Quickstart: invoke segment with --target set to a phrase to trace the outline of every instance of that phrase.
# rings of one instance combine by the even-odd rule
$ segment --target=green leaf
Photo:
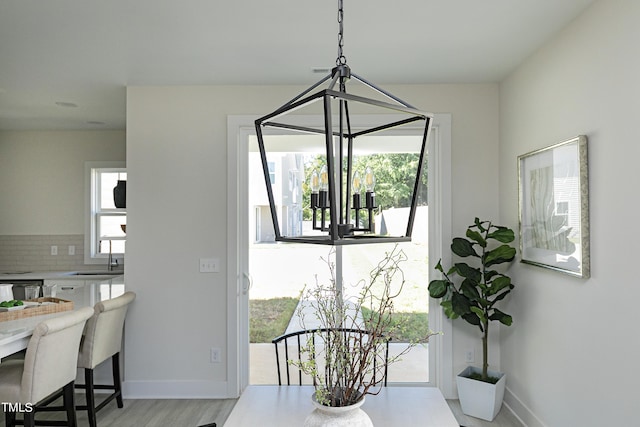
[[[511,326],[512,324],[512,318],[509,314],[504,313],[497,309],[494,309],[494,310],[493,314],[488,318],[491,320],[497,320],[504,324],[504,325]]]
[[[484,263],[486,268],[492,265],[499,264],[512,261],[515,258],[516,252],[515,248],[505,244],[485,253]]]
[[[483,282],[479,282],[478,284],[477,282],[477,287],[479,288],[481,293],[486,294],[488,288],[487,284]]]
[[[494,295],[496,294],[505,288],[509,287],[511,284],[511,280],[509,277],[505,276],[501,276],[496,278],[492,281],[490,286],[488,290],[488,295]]]
[[[463,315],[470,312],[471,303],[467,297],[460,293],[454,292],[451,299],[453,311],[459,315]]]
[[[471,307],[470,310],[475,314],[483,324],[486,320],[484,312],[480,308],[476,307]]]
[[[480,282],[482,276],[480,270],[472,267],[465,263],[456,263],[454,266],[458,274],[462,277],[468,278],[476,283]]]
[[[451,319],[455,319],[459,317],[457,313],[453,310],[452,303],[450,300],[448,301],[442,301],[440,305],[443,307],[444,314],[449,318]]]
[[[492,304],[494,304],[499,301],[505,298],[507,294],[509,294],[512,288],[513,288],[513,284],[512,286],[501,294],[500,294],[493,299]]]
[[[487,222],[488,221],[480,221],[480,220],[477,216],[474,220],[474,224],[480,231],[484,233],[486,230],[483,225],[483,224]],[[470,226],[470,228],[472,227],[474,226]]]
[[[512,242],[515,238],[514,231],[506,227],[500,226],[496,226],[496,230],[495,230],[487,235],[487,239],[494,239],[502,243],[508,243]]]
[[[478,243],[483,249],[487,245],[486,241],[480,233],[471,229],[467,229],[466,236],[468,238]]]
[[[432,298],[442,298],[446,294],[449,284],[449,282],[445,280],[434,280],[429,283],[428,289],[429,293]]]
[[[477,289],[472,282],[468,280],[464,280],[461,285],[460,290],[468,299],[472,301],[476,301],[480,299],[480,295]]]
[[[473,256],[480,257],[473,248],[473,244],[469,241],[463,238],[457,237],[453,239],[451,246],[452,251],[457,255],[461,257]]]
[[[445,273],[444,272],[443,268],[441,264],[441,260],[439,260],[435,267],[434,266],[435,270]]]
[[[474,313],[470,312],[466,314],[461,317],[470,324],[479,326],[480,330],[484,332],[480,318]]]
[[[486,271],[485,272],[485,281],[489,282],[494,276],[499,275],[500,275],[500,273],[494,270],[488,270]]]
[[[486,299],[482,298],[479,298],[477,301],[480,307],[485,308],[485,309],[491,306],[490,302]]]

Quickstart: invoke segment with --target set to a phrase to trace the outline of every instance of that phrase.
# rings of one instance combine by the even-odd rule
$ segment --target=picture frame
[[[590,278],[589,206],[587,137],[582,135],[551,146],[518,156],[519,220],[521,262],[547,268],[581,278]]]

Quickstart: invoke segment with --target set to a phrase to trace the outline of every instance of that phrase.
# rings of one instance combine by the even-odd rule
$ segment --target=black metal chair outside
[[[289,349],[292,344],[297,353],[293,355],[298,362],[302,362],[302,358],[303,338],[311,339],[315,347],[316,337],[320,336],[322,342],[326,341],[325,337],[328,333],[337,331],[342,332],[346,335],[353,334],[360,335],[360,339],[364,336],[371,336],[371,332],[364,330],[349,328],[316,328],[297,331],[281,335],[271,340],[275,347],[275,351],[278,377],[278,385],[303,385],[303,374],[302,370],[288,363],[291,359]],[[389,352],[389,344],[390,338],[384,337],[384,353],[383,358],[384,368],[384,378],[383,385],[387,387],[387,376]],[[292,384],[291,371],[298,370],[298,379],[297,384]],[[373,363],[373,379],[375,383],[378,361],[377,356]],[[279,347],[284,347],[284,361],[279,360],[281,357]],[[282,369],[286,374],[286,384],[283,384],[282,377]]]

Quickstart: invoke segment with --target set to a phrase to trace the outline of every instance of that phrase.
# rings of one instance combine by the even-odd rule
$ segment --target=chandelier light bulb
[[[372,192],[374,191],[375,183],[375,177],[370,167],[367,167],[365,173],[365,180],[364,184],[366,192]]]
[[[353,176],[352,182],[353,200],[353,208],[357,210],[361,208],[361,197],[360,193],[362,184],[359,172],[356,171]],[[358,213],[356,210],[356,221],[357,223]]]
[[[311,175],[310,180],[310,184],[311,192],[313,193],[317,193],[319,189],[319,176],[317,170],[314,169],[314,170]]]
[[[328,191],[328,185],[329,181],[328,174],[328,170],[326,165],[324,165],[321,169],[319,179],[319,189],[322,191]]]
[[[362,192],[361,191],[361,187],[362,183],[359,172],[356,171],[353,176],[352,182],[352,186],[353,192],[354,194]]]

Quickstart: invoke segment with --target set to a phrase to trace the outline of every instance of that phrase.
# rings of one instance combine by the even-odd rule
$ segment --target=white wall
[[[304,87],[226,86],[200,86],[196,87],[129,87],[127,95],[128,232],[126,273],[128,289],[138,292],[135,309],[128,316],[126,339],[125,394],[130,397],[159,396],[225,396],[227,391],[227,359],[216,365],[209,362],[209,347],[220,347],[227,355],[227,282],[226,261],[227,211],[226,124],[228,115],[259,115],[267,113],[296,95]],[[498,214],[498,85],[472,85],[384,86],[391,92],[426,111],[452,113],[453,199],[453,233],[461,234],[476,216],[495,218]],[[454,371],[464,368],[463,349],[476,346],[476,354],[480,354],[479,337],[474,329],[458,321],[454,333]],[[217,274],[198,273],[198,259],[202,257],[219,257],[224,270]],[[495,346],[492,361],[499,368],[499,349]]]
[[[1,131],[0,139],[0,235],[79,235],[84,234],[84,162],[100,160],[125,160],[126,150],[125,131]]]
[[[591,237],[591,279],[583,280],[533,266],[518,264],[512,268],[516,288],[511,297],[509,311],[514,317],[514,325],[502,331],[502,365],[508,375],[506,400],[530,426],[580,426],[631,425],[637,422],[637,363],[640,358],[640,345],[637,337],[639,288],[637,284],[637,214],[640,207],[637,190],[640,129],[637,122],[640,111],[640,57],[637,50],[640,37],[640,2],[633,0],[614,0],[597,2],[501,84],[500,91],[500,209],[502,222],[514,227],[518,225],[516,156],[581,134],[589,136],[589,154]]]

